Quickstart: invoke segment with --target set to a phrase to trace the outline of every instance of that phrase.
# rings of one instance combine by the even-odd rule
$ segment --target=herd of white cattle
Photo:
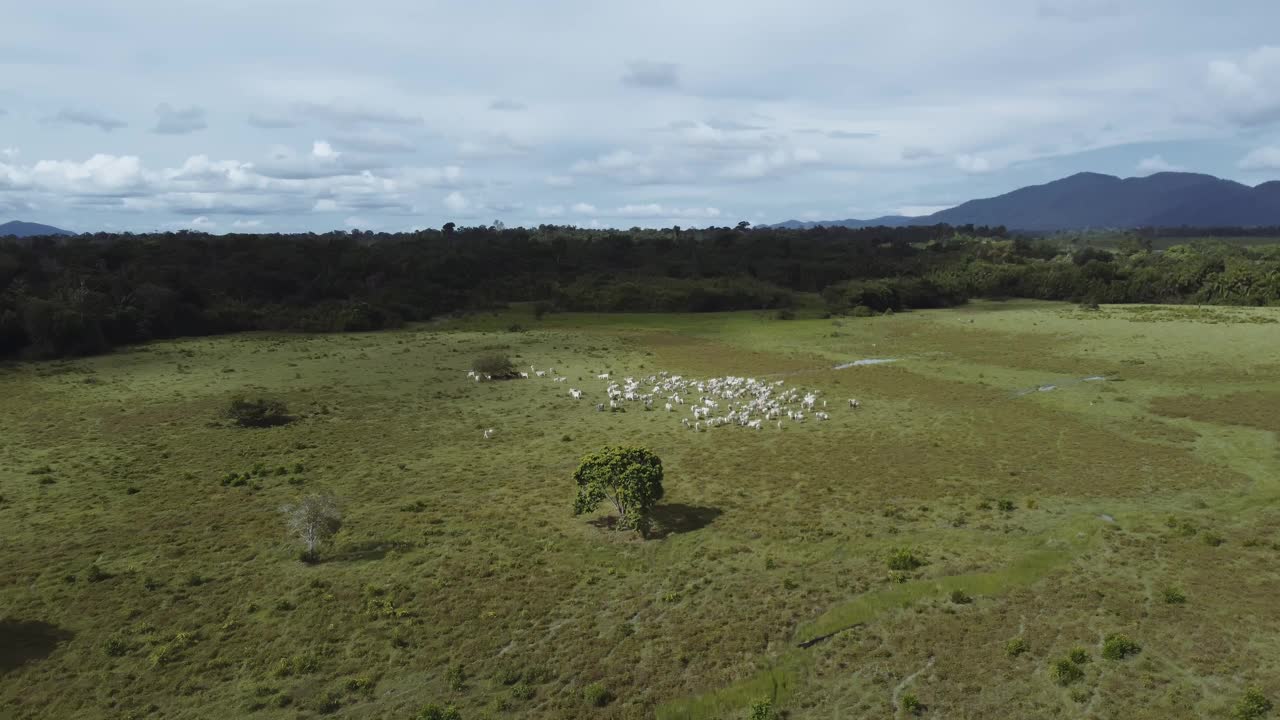
[[[819,391],[786,386],[783,380],[769,381],[733,376],[705,379],[693,379],[664,372],[638,378],[627,376],[618,381],[609,373],[598,374],[595,378],[606,383],[604,400],[594,404],[597,411],[622,411],[629,405],[681,415],[681,424],[696,432],[722,427],[737,427],[760,430],[771,424],[781,431],[785,422],[803,423],[811,417],[818,422],[829,420],[828,401],[819,397]],[[542,371],[531,365],[529,372],[519,372],[521,378],[547,379],[557,383],[565,383],[568,379],[557,374],[553,367]],[[580,401],[586,396],[582,389],[568,388],[569,398]],[[475,382],[490,378],[470,371],[467,376]],[[861,406],[857,399],[849,398],[846,405],[852,410]],[[496,430],[490,429],[484,432],[485,439],[492,439]]]

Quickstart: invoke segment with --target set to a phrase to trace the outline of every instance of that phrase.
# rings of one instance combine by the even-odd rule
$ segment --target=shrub
[[[1262,694],[1261,690],[1257,688],[1249,688],[1244,695],[1234,706],[1232,712],[1232,720],[1261,720],[1273,707],[1272,702]]]
[[[793,320],[796,318],[796,313],[792,310],[788,308],[779,309],[775,314],[775,319],[784,321]]]
[[[955,604],[969,604],[973,602],[973,598],[963,591],[964,590],[956,589],[951,591],[950,596],[950,601]]]
[[[1175,587],[1167,587],[1162,592],[1162,596],[1165,603],[1170,604],[1184,604],[1187,599],[1183,591]]]
[[[1085,648],[1077,646],[1071,649],[1068,654],[1068,658],[1074,663],[1078,665],[1090,662],[1091,658],[1088,652]]]
[[[503,685],[514,685],[522,679],[522,674],[520,670],[510,666],[506,666],[499,669],[495,678]]]
[[[918,715],[922,710],[922,706],[917,696],[911,693],[905,693],[900,700],[900,707],[903,713],[907,715]]]
[[[606,687],[600,683],[592,683],[584,688],[583,693],[583,698],[587,705],[595,707],[604,707],[614,698]]]
[[[774,709],[770,700],[765,699],[753,703],[748,714],[748,720],[777,720],[778,715]]]
[[[103,581],[111,578],[112,576],[104,571],[95,564],[90,566],[85,575],[86,582],[95,583]]]
[[[1125,635],[1118,633],[1114,633],[1107,636],[1104,640],[1102,654],[1104,658],[1111,660],[1121,660],[1127,657],[1138,653],[1142,649],[1139,645]]]
[[[519,376],[512,361],[508,356],[498,353],[489,353],[476,358],[472,364],[472,370],[495,380],[515,378]]]
[[[865,305],[856,305],[851,309],[850,313],[853,317],[860,318],[872,317],[875,314],[873,310]]]
[[[887,559],[888,566],[891,570],[902,571],[911,571],[917,569],[925,564],[923,557],[915,551],[907,548],[897,548],[891,552]]]
[[[511,687],[510,693],[512,698],[519,700],[529,700],[535,695],[535,689],[526,683],[521,682]]]
[[[1057,684],[1066,687],[1082,679],[1084,675],[1083,670],[1075,663],[1068,658],[1063,658],[1056,661],[1051,668],[1051,676]]]
[[[240,427],[251,428],[258,428],[269,427],[286,424],[294,419],[289,415],[287,405],[282,401],[273,399],[261,398],[250,400],[243,398],[233,398],[226,411],[227,417]]]
[[[1015,505],[1012,500],[1005,499],[997,501],[997,510],[1004,512],[1011,512],[1015,510]]]
[[[112,635],[104,644],[104,651],[107,656],[114,657],[119,657],[125,655],[129,650],[129,646],[125,639],[119,635]]]
[[[461,720],[461,715],[457,708],[451,705],[443,707],[435,704],[428,704],[421,709],[418,714],[416,720]]]
[[[1030,648],[1028,643],[1022,636],[1009,640],[1005,647],[1007,655],[1011,657],[1016,657],[1029,651]]]
[[[460,663],[455,663],[449,667],[447,677],[450,689],[456,691],[460,691],[465,688],[466,674],[464,666]]]
[[[1225,539],[1220,535],[1211,531],[1205,531],[1201,538],[1203,543],[1212,547],[1216,547],[1225,543]]]

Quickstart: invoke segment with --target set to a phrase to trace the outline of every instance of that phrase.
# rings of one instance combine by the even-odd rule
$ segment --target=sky
[[[58,0],[6,6],[0,48],[0,218],[48,223],[74,231],[195,229],[216,232],[364,230],[403,231],[455,222],[461,225],[698,226],[920,214],[1086,170],[1128,177],[1168,170],[1204,172],[1252,184],[1280,177],[1280,6],[1275,0],[788,0],[537,0],[112,0]]]

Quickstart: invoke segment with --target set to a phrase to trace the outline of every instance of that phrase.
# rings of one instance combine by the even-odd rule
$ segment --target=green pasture
[[[372,334],[230,336],[158,342],[91,359],[0,366],[0,718],[416,718],[429,703],[475,718],[747,718],[751,704],[766,700],[786,718],[897,718],[905,694],[917,697],[927,718],[1226,718],[1250,686],[1280,701],[1280,309],[1110,306],[1091,312],[1071,305],[1017,301],[858,319],[763,314],[534,316],[528,307]],[[662,371],[689,377],[752,376],[820,391],[831,421],[694,432],[663,411],[595,412],[606,384],[595,375],[642,376]],[[664,460],[666,493],[652,538],[610,530],[605,517],[574,517],[572,472],[583,453],[617,443],[647,445]],[[308,493],[332,493],[344,509],[345,526],[317,564],[303,564],[278,508]],[[221,413],[239,395],[283,399],[297,420],[267,429],[232,428]],[[474,383],[465,376],[476,356],[496,352],[570,378]],[[1080,678],[1062,686],[1050,669],[1075,646],[1091,654]],[[1142,650],[1121,660],[1104,659],[1101,644],[1109,633],[1127,634]],[[835,369],[871,357],[894,362]]]

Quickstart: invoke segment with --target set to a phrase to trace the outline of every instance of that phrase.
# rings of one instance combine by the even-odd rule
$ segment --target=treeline
[[[150,235],[106,235],[0,241],[0,356],[52,357],[96,353],[118,345],[168,337],[251,330],[350,331],[373,330],[452,313],[491,309],[513,301],[539,301],[540,311],[665,312],[788,308],[800,293],[820,295],[830,312],[864,313],[955,305],[975,297],[1022,297],[1093,302],[1193,302],[1258,305],[1280,303],[1280,253],[1275,246],[1248,247],[1203,242],[1154,253],[1139,244],[1114,252],[1089,246],[1008,236],[1003,228],[948,227],[771,229],[728,228],[604,231],[555,226],[524,228],[454,227],[451,223],[441,230],[391,235],[356,231],[325,234],[212,236],[187,232]]]

